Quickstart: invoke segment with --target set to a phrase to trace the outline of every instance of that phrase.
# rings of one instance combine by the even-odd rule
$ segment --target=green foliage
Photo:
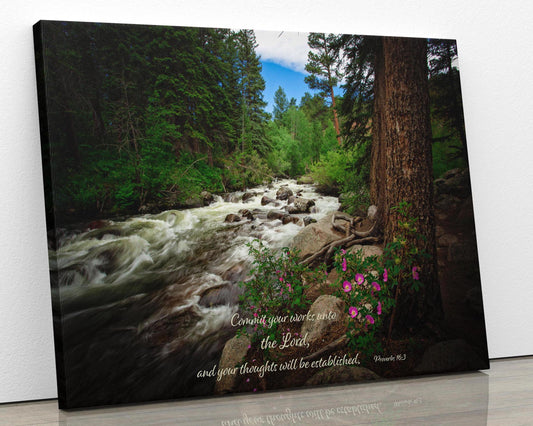
[[[384,265],[388,272],[388,276],[393,287],[401,286],[416,292],[423,286],[419,279],[420,269],[420,265],[426,263],[429,257],[429,254],[419,249],[418,241],[426,239],[423,235],[418,232],[417,227],[418,219],[412,216],[410,212],[411,208],[411,204],[405,201],[403,201],[390,209],[399,215],[398,224],[399,232],[395,235],[393,241],[389,243],[385,246],[383,255]]]
[[[340,65],[341,61],[338,53],[331,46],[336,37],[332,34],[316,33],[310,33],[308,37],[308,44],[311,50],[308,55],[308,61],[305,67],[306,71],[311,74],[304,79],[310,88],[320,90],[323,97],[330,96],[333,89],[337,84],[341,77],[341,72]]]
[[[223,160],[225,166],[222,175],[222,181],[225,189],[241,190],[258,185],[271,180],[270,170],[265,160],[255,151],[249,151],[245,152],[237,152],[233,155]]]
[[[287,323],[291,315],[308,308],[310,302],[303,293],[307,287],[306,280],[324,280],[323,272],[316,271],[310,272],[308,267],[299,264],[298,252],[284,247],[279,255],[265,247],[261,241],[257,240],[248,245],[250,254],[254,257],[251,280],[239,283],[244,290],[240,298],[242,308],[246,315],[255,322],[250,332],[245,326],[240,332],[249,334],[253,343],[257,343],[268,336],[273,340],[278,340],[281,336],[280,318],[287,316]]]
[[[299,108],[293,105],[287,109],[280,119],[269,123],[266,131],[267,139],[271,142],[272,150],[267,156],[268,165],[276,175],[296,177],[308,172],[314,162],[318,161],[332,147],[336,146],[335,134],[331,120],[326,125],[326,129],[322,128],[320,122],[312,121],[303,108]],[[322,105],[325,105],[322,98]]]
[[[49,106],[50,142],[56,214],[66,214],[73,211],[77,214],[93,215],[99,213],[133,213],[146,206],[167,206],[169,202],[180,202],[202,190],[219,191],[225,190],[223,178],[230,181],[229,187],[261,182],[268,172],[257,155],[266,156],[272,147],[265,136],[266,115],[262,97],[265,86],[253,31],[234,31],[218,29],[51,22],[44,24],[45,73]],[[226,172],[226,159],[238,152],[245,152],[248,157],[236,160],[259,169],[254,173],[240,166]]]
[[[416,241],[424,237],[417,232],[417,219],[410,215],[411,204],[403,201],[391,209],[399,214],[398,224],[400,231],[395,237],[393,242],[388,243],[384,248],[382,256],[374,256],[364,257],[362,249],[355,252],[338,251],[334,258],[334,266],[338,274],[338,278],[332,285],[336,291],[336,295],[345,301],[345,310],[350,318],[347,334],[349,347],[354,351],[359,351],[368,355],[383,349],[379,340],[383,337],[385,323],[384,318],[389,318],[389,325],[392,329],[396,306],[397,296],[399,288],[412,292],[418,292],[424,284],[420,281],[420,266],[428,256],[417,248]]]
[[[195,156],[191,154],[184,154],[177,163],[170,177],[170,181],[176,195],[176,202],[183,205],[189,198],[193,198],[198,195],[201,191],[206,190],[213,192],[223,192],[222,175],[222,170],[209,166],[206,156]]]
[[[378,338],[384,323],[383,319],[391,310],[394,305],[394,301],[390,284],[384,279],[381,259],[376,256],[364,257],[362,250],[351,252],[339,250],[334,257],[334,266],[338,274],[338,278],[332,285],[335,290],[335,295],[345,301],[345,310],[349,318],[347,334],[349,348],[354,352],[358,351],[369,356],[374,353],[384,351]]]
[[[434,178],[438,178],[445,172],[451,169],[458,168],[463,168],[467,166],[461,142],[457,136],[451,131],[441,121],[433,120],[432,125],[433,142],[432,147],[433,169],[433,174]]]
[[[354,209],[356,204],[362,205],[368,201],[368,185],[369,163],[368,159],[370,143],[363,143],[351,147],[347,147],[329,150],[321,157],[321,161],[313,165],[311,169],[311,173],[315,181],[330,192],[340,192],[349,193],[354,200]]]
[[[281,120],[289,107],[289,103],[285,92],[280,85],[274,94],[274,98],[273,115],[275,120]]]

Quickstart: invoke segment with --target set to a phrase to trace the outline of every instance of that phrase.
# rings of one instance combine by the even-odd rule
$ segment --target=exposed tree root
[[[348,215],[340,213],[335,213],[332,217],[332,228],[344,234],[346,236],[325,245],[316,252],[299,263],[303,265],[311,265],[317,261],[321,260],[325,263],[328,263],[331,259],[334,252],[335,248],[340,247],[348,248],[356,244],[376,243],[380,241],[380,238],[371,236],[374,231],[375,225],[368,231],[357,231],[354,229],[354,225],[362,221],[363,219],[359,217],[353,218]],[[342,220],[348,222],[348,226],[342,226],[336,223],[336,220]]]

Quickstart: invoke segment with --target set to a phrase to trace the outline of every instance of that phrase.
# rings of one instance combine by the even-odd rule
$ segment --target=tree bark
[[[427,43],[425,39],[416,39],[384,37],[383,42],[386,105],[383,114],[383,139],[379,142],[385,146],[384,158],[386,174],[386,189],[383,200],[386,218],[384,222],[384,243],[393,242],[394,237],[400,233],[398,222],[400,216],[390,208],[405,200],[411,204],[411,215],[417,219],[417,230],[425,239],[410,242],[429,254],[431,258],[420,265],[420,277],[423,287],[417,294],[400,285],[397,305],[396,324],[404,329],[419,328],[442,313],[442,309],[436,265],[435,227],[433,207],[432,160],[427,59]]]
[[[385,138],[383,132],[384,113],[386,100],[385,91],[385,74],[382,38],[378,38],[376,42],[376,47],[374,57],[374,80],[373,91],[374,97],[373,106],[372,129],[371,163],[370,174],[370,192],[371,202],[378,207],[376,218],[376,229],[382,230],[385,229],[386,212],[385,197],[380,195],[385,195],[386,188]]]
[[[337,138],[339,146],[343,145],[342,144],[342,139],[340,133],[340,128],[336,105],[335,97],[333,88],[331,85],[330,90],[330,95],[332,104],[332,108],[334,117],[334,125]]]

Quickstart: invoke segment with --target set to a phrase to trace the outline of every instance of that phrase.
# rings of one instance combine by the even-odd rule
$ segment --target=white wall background
[[[533,3],[517,0],[448,0],[375,0],[363,2],[358,0],[196,0],[99,0],[75,2],[71,0],[10,0],[2,3],[0,24],[0,229],[0,402],[56,397],[55,373],[40,154],[33,48],[31,25],[41,19],[248,28],[272,30],[314,31],[444,38],[456,38],[458,42],[466,122],[490,356],[492,358],[533,354],[533,200]]]

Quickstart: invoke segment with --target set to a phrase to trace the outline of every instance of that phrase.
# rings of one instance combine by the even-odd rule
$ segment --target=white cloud
[[[303,32],[261,31],[255,31],[256,39],[258,46],[256,50],[263,60],[268,61],[272,61],[295,71],[306,73],[305,66],[309,49],[307,42],[308,37],[308,33]]]

